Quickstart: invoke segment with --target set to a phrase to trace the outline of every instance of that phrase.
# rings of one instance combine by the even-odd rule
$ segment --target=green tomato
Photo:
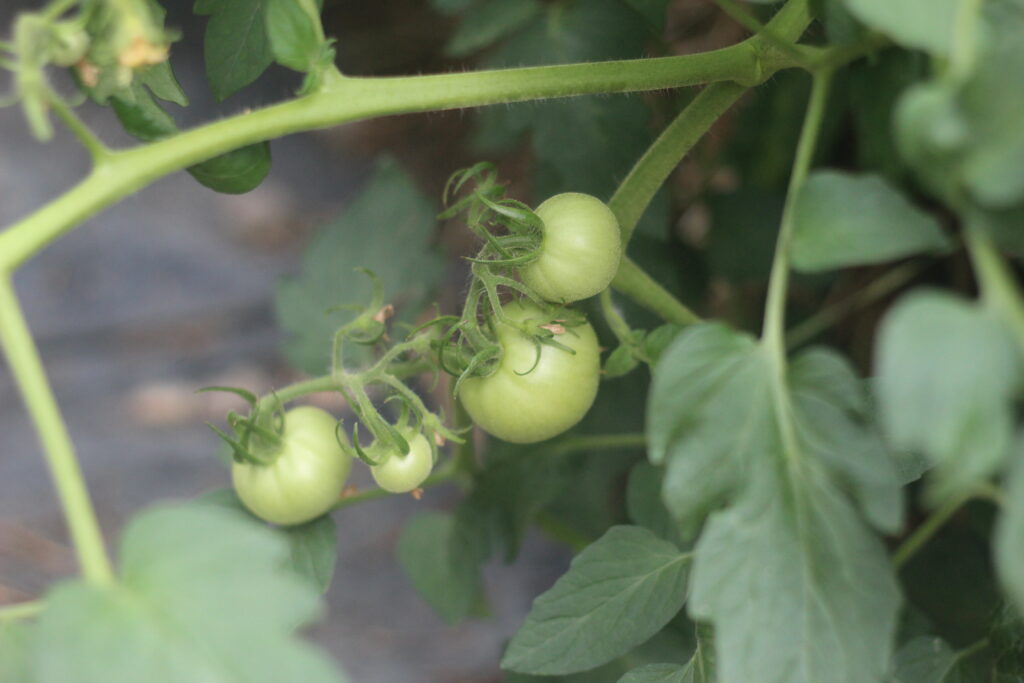
[[[494,436],[513,443],[532,443],[552,438],[578,423],[591,407],[598,391],[600,364],[598,342],[595,332],[588,322],[557,335],[557,341],[574,350],[575,354],[549,345],[541,345],[539,351],[533,339],[511,326],[499,323],[496,333],[503,352],[497,369],[490,376],[467,378],[461,386],[460,398],[467,412],[477,425]],[[504,307],[506,315],[518,322],[530,320],[542,324],[550,322],[540,309],[529,303],[514,303]]]
[[[232,478],[237,495],[251,512],[262,519],[278,525],[295,525],[314,519],[329,511],[338,500],[351,469],[351,456],[338,442],[335,418],[321,409],[309,406],[299,406],[285,413],[281,447],[268,465],[233,463]]]
[[[372,476],[380,488],[393,493],[406,493],[419,487],[428,477],[433,467],[433,454],[430,444],[421,432],[414,435],[405,435],[410,447],[409,453],[405,454],[395,451],[390,453],[382,464],[370,468]],[[385,450],[393,449],[371,446],[367,453],[372,457],[379,458]]]
[[[610,284],[618,269],[622,254],[622,248],[619,224],[615,216],[605,203],[590,195],[579,193],[565,193],[551,196],[534,211],[544,222],[544,231],[540,257],[520,268],[519,275],[523,282],[545,300],[560,303],[566,303],[590,297],[602,291]]]

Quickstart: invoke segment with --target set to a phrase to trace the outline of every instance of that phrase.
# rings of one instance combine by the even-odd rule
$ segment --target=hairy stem
[[[113,583],[113,570],[105,549],[98,521],[86,488],[83,476],[64,422],[45,373],[39,354],[29,330],[9,276],[3,275],[0,279],[0,342],[25,404],[33,421],[55,484],[84,577],[89,581],[99,584]]]

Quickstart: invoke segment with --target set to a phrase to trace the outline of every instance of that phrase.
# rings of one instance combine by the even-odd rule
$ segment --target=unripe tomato
[[[253,514],[269,522],[280,525],[295,525],[311,520],[324,514],[337,502],[351,469],[351,455],[342,448],[337,439],[335,418],[323,410],[310,406],[299,406],[285,413],[280,449],[271,463],[264,465],[235,462],[232,467],[233,484],[240,499]]]
[[[371,467],[371,474],[380,488],[393,493],[405,493],[416,489],[427,479],[433,467],[433,454],[430,444],[422,433],[416,433],[414,436],[410,434],[405,435],[411,448],[408,454],[393,451],[381,465]],[[368,452],[371,457],[381,457],[382,449],[371,446]]]
[[[477,425],[494,436],[513,443],[532,443],[552,438],[578,423],[590,408],[596,396],[599,382],[600,361],[597,336],[588,322],[557,335],[557,341],[574,350],[575,354],[549,345],[541,345],[539,351],[533,339],[509,325],[498,324],[496,333],[503,352],[498,368],[490,376],[467,378],[460,388],[460,398],[467,412]],[[505,306],[504,311],[512,319],[519,322],[530,320],[542,325],[550,322],[540,309],[530,303],[515,303]]]
[[[606,204],[591,195],[579,193],[565,193],[551,196],[534,211],[545,222],[540,257],[520,268],[519,274],[523,282],[545,300],[560,303],[566,303],[593,296],[606,288],[615,276],[622,256],[621,236],[618,221]]]

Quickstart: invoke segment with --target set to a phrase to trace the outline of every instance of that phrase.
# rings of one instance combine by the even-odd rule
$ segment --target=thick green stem
[[[246,145],[294,133],[379,116],[588,94],[650,91],[720,81],[756,84],[772,72],[793,65],[787,56],[766,48],[755,38],[722,50],[686,56],[407,77],[343,78],[308,96],[224,119],[156,142],[113,154],[82,182],[61,197],[0,234],[0,265],[16,267],[61,234],[127,195],[168,174]],[[809,0],[791,0],[778,14],[785,19],[807,17]]]
[[[977,217],[969,221],[965,233],[967,246],[979,283],[984,302],[1005,321],[1015,338],[1020,349],[1024,352],[1024,295],[1016,278],[998,250],[988,230],[981,219]]]
[[[673,322],[686,325],[701,321],[700,317],[684,305],[628,257],[624,257],[617,273],[611,284],[612,287],[669,322]]]
[[[73,542],[84,577],[95,584],[113,583],[113,571],[105,549],[98,521],[86,488],[83,476],[58,406],[52,392],[36,347],[26,322],[9,276],[3,274],[0,278],[0,343],[6,355],[9,366],[33,421],[63,508]]]
[[[904,540],[894,553],[892,557],[892,564],[898,569],[904,566],[909,559],[937,533],[961,507],[965,503],[972,498],[974,494],[967,494],[949,500],[941,506],[934,512]]]
[[[711,127],[746,91],[747,87],[734,83],[715,83],[704,88],[684,110],[671,122],[637,162],[609,201],[609,206],[618,219],[624,244],[628,243],[637,224],[654,196],[683,158]]]

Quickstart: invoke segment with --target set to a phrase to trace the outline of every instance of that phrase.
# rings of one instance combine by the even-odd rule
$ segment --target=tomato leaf
[[[811,272],[889,261],[919,253],[948,251],[951,245],[934,218],[915,207],[881,177],[873,175],[858,176],[834,171],[817,171],[809,177],[798,195],[793,211],[794,229],[792,245],[792,258],[795,269]]]
[[[538,0],[487,0],[474,5],[461,16],[459,25],[446,46],[446,52],[452,56],[465,56],[489,45],[524,26],[540,12],[542,7]]]
[[[682,541],[679,522],[672,517],[665,506],[660,493],[662,488],[663,470],[646,462],[639,462],[631,468],[626,490],[626,506],[628,514],[633,523],[646,528],[653,532],[659,537],[674,543],[680,547],[685,547]]]
[[[958,665],[958,654],[941,638],[929,636],[919,636],[904,644],[894,656],[894,672],[890,683],[968,683],[972,679],[964,677],[964,673]]]
[[[362,307],[370,301],[372,290],[369,278],[353,269],[360,267],[372,270],[384,285],[385,301],[396,305],[399,321],[411,321],[429,301],[443,274],[443,257],[433,245],[436,206],[420,193],[409,176],[394,161],[384,160],[379,164],[366,185],[336,220],[321,227],[305,250],[299,274],[280,283],[275,296],[275,312],[279,323],[289,336],[285,343],[285,355],[296,366],[312,375],[321,374],[329,367],[331,344],[335,330],[356,315],[352,311],[338,310],[341,305],[353,304]],[[350,345],[346,348],[347,360],[356,362],[369,357],[370,350]]]
[[[452,516],[436,513],[425,513],[417,516],[406,525],[398,541],[398,561],[418,592],[439,616],[448,623],[455,623],[468,615],[473,608],[480,589],[479,573],[480,549],[472,546],[472,538],[456,537],[457,529]]]
[[[868,519],[884,530],[898,526],[901,507],[897,473],[872,428],[860,387],[845,362],[826,351],[812,350],[795,358],[783,379],[773,378],[774,357],[755,340],[715,323],[686,328],[666,351],[657,367],[648,403],[649,457],[667,466],[663,492],[667,506],[684,522],[696,522],[714,507],[696,544],[688,610],[693,619],[714,623],[720,676],[722,682],[811,683],[818,681],[872,681],[881,679],[887,668],[900,596],[884,550],[842,490],[849,490]],[[783,382],[784,399],[777,392],[777,381]]]
[[[1009,335],[989,312],[954,296],[927,290],[914,292],[902,298],[887,315],[880,328],[876,349],[877,379],[875,384],[884,425],[894,448],[924,453],[938,468],[932,480],[933,491],[940,499],[966,491],[998,469],[1008,456],[1013,436],[1013,409],[1010,399],[1022,382],[1021,364]]]
[[[282,535],[289,543],[289,557],[288,566],[300,576],[310,582],[321,593],[325,593],[330,586],[336,566],[337,553],[336,525],[331,515],[324,515],[305,524],[288,527],[277,527],[273,529]],[[205,504],[214,505],[237,512],[252,523],[266,528],[266,524],[247,510],[233,489],[227,488],[209,492],[197,498],[195,502]]]
[[[998,519],[993,543],[996,568],[1001,581],[1014,605],[1020,610],[1024,610],[1024,466],[1021,461],[1021,457],[1024,453],[1024,434],[1017,439],[1015,447],[1017,461],[1013,464],[1006,482],[1005,504]]]
[[[888,36],[895,42],[907,47],[925,50],[936,56],[947,56],[952,49],[957,13],[960,4],[960,0],[902,0],[896,3],[885,0],[844,0],[846,8],[860,21]]]
[[[321,50],[322,39],[319,28],[301,0],[266,0],[265,26],[273,55],[277,62],[291,69],[302,72],[308,71],[317,63]]]
[[[326,655],[293,637],[294,629],[319,615],[319,602],[315,590],[282,566],[288,555],[287,543],[273,531],[245,522],[236,513],[205,505],[151,508],[134,519],[124,532],[121,547],[121,580],[113,587],[98,587],[78,580],[61,584],[48,594],[46,607],[33,630],[32,671],[40,683],[75,681],[79,683],[146,681],[173,683],[301,680],[326,683],[343,681]]]
[[[693,683],[692,669],[689,665],[667,664],[648,664],[629,671],[620,679],[618,683]]]
[[[207,76],[214,94],[218,100],[223,100],[257,79],[274,62],[265,26],[268,0],[197,0],[194,7],[195,14],[211,15],[205,32],[204,47]]]
[[[616,526],[574,558],[567,573],[549,590],[536,599],[526,621],[510,642],[502,662],[503,669],[535,674],[563,674],[592,669],[624,654],[656,633],[679,611],[685,599],[690,556],[642,527]]]

